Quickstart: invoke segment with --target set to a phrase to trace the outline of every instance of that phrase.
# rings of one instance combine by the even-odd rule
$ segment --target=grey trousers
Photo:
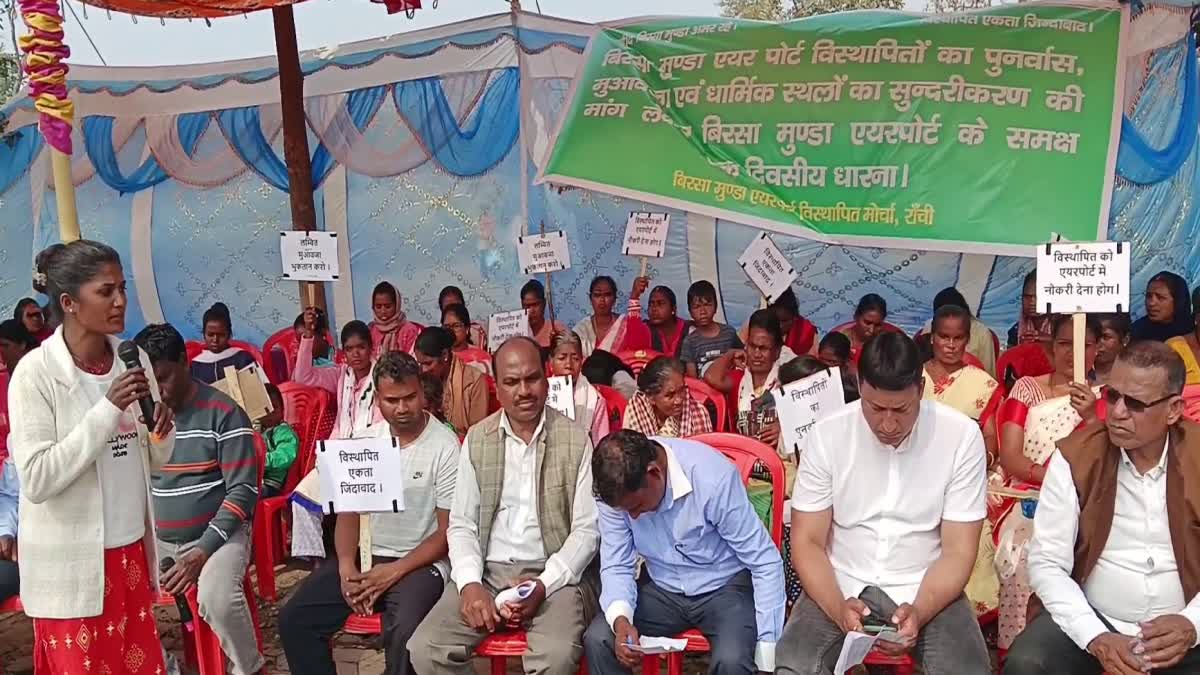
[[[583,651],[582,638],[588,613],[584,604],[595,600],[586,600],[584,591],[579,586],[566,586],[547,597],[545,601],[526,629],[528,646],[523,659],[524,672],[528,675],[572,675],[577,671]],[[451,582],[408,643],[409,654],[414,670],[421,675],[475,675],[472,660],[475,649],[488,634],[468,627],[460,617],[460,597],[456,584]],[[492,594],[511,586],[523,575],[540,573],[541,565],[526,566],[486,563],[483,578],[483,586]]]
[[[925,675],[988,675],[992,673],[990,657],[971,605],[964,595],[946,608],[924,626],[913,649],[913,655]],[[777,647],[777,673],[795,675],[831,675],[844,641],[844,633],[805,592],[794,608]],[[898,604],[877,587],[868,587],[859,596],[874,616],[890,619]]]
[[[233,675],[251,675],[262,669],[265,661],[258,648],[255,629],[243,584],[250,553],[249,524],[245,524],[210,556],[200,573],[197,586],[197,601],[200,617],[211,627],[232,667]],[[174,544],[158,541],[157,546],[159,560],[169,556],[177,560],[184,553],[195,546],[195,542]]]

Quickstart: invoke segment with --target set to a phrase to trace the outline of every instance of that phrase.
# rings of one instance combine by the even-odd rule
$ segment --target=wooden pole
[[[550,271],[545,272],[545,286],[547,302],[547,310],[549,322],[551,323],[551,333],[554,333],[554,327],[555,317],[551,284],[551,280]],[[539,234],[545,234],[545,225],[543,220],[539,226]]]
[[[1086,342],[1086,313],[1076,313],[1072,315],[1073,329],[1073,382],[1087,385],[1087,376],[1085,360]]]
[[[65,243],[79,240],[81,236],[77,213],[75,192],[71,174],[71,157],[54,148],[50,148],[51,156],[51,164],[61,241]]]
[[[306,232],[316,229],[316,223],[311,164],[304,107],[303,76],[299,56],[293,9],[291,4],[272,8],[278,67],[282,120],[284,155],[289,181],[289,195],[293,229]],[[310,305],[325,310],[324,284],[316,282],[301,282],[302,289],[307,286],[307,293],[301,293],[302,301],[306,294]]]

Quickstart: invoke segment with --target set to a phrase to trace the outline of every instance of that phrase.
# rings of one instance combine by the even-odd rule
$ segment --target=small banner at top
[[[1128,6],[1102,0],[1009,4],[965,13],[930,15],[874,11],[830,14],[777,24],[727,19],[671,18],[607,28],[594,35],[539,180],[580,187],[819,240],[881,246],[1026,255],[1053,230],[1076,242],[1097,240],[1106,232],[1121,108],[1121,39],[1128,29]]]
[[[1130,312],[1130,246],[1128,242],[1095,242],[1048,244],[1037,247],[1037,284],[1036,295],[1037,307],[1046,314],[1063,313],[1089,313]]]
[[[337,233],[321,231],[282,231],[280,242],[280,250],[283,278],[296,281],[336,281],[339,277],[339,269],[337,247]]]

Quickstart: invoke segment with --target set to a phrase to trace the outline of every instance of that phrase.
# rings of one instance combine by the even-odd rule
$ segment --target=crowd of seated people
[[[1191,527],[1200,493],[1200,429],[1184,418],[1186,385],[1200,384],[1200,321],[1184,279],[1164,271],[1146,289],[1147,315],[1134,323],[1124,314],[1088,316],[1080,345],[1070,317],[1037,313],[1035,274],[1025,278],[1019,318],[1002,345],[955,288],[942,289],[914,339],[889,322],[885,298],[865,294],[849,323],[823,331],[801,314],[793,290],[752,314],[740,332],[721,321],[716,287],[703,279],[690,285],[684,319],[671,289],[636,278],[622,314],[617,282],[601,275],[588,288],[592,313],[570,331],[554,319],[541,282],[527,282],[518,297],[529,318],[529,336],[491,344],[461,288],[445,287],[437,299],[440,324],[424,328],[406,318],[397,287],[382,281],[372,292],[373,322],[348,321],[333,346],[324,313],[312,306],[298,317],[288,380],[330,392],[333,438],[395,438],[405,458],[405,508],[401,513],[323,517],[311,498],[315,475],[305,476],[292,507],[293,552],[319,562],[281,609],[279,632],[292,671],[334,673],[329,639],[353,615],[381,614],[387,673],[471,673],[474,652],[493,632],[524,630],[526,673],[573,673],[585,655],[590,673],[626,673],[640,666],[639,639],[697,629],[709,640],[709,673],[832,673],[845,637],[853,631],[890,630],[875,651],[894,658],[908,656],[929,675],[991,673],[993,660],[980,623],[992,618],[1005,673],[1188,673],[1200,667],[1200,535]],[[0,602],[19,591],[41,634],[53,635],[136,614],[152,596],[131,592],[115,607],[97,601],[118,559],[144,558],[141,574],[172,593],[196,589],[203,619],[211,625],[235,673],[255,673],[263,666],[241,580],[250,561],[250,527],[258,498],[283,494],[303,441],[284,419],[285,396],[268,386],[273,412],[252,423],[233,400],[208,385],[256,358],[231,343],[230,309],[218,302],[203,316],[204,351],[188,358],[178,329],[150,325],[137,337],[143,368],[125,368],[110,336],[123,332],[124,279],[119,257],[103,244],[82,241],[39,258],[57,328],[50,331],[37,301],[23,301],[0,329],[5,409],[0,410]],[[800,447],[785,447],[775,396],[783,386],[838,367],[847,406],[820,417]],[[751,495],[774,488],[759,461],[748,478],[722,456],[712,430],[752,438],[781,460],[789,507],[783,514],[757,510]],[[77,598],[46,590],[73,574],[54,561],[75,554],[84,531],[92,537]],[[571,418],[547,406],[550,376],[573,382]],[[373,568],[360,570],[361,527],[371,527]],[[132,631],[118,648],[146,650],[157,635]],[[764,524],[781,515],[790,532],[779,547]],[[135,401],[149,391],[160,403],[147,421]],[[262,475],[256,477],[253,435],[263,437]],[[59,655],[50,664],[72,672],[76,662]],[[160,576],[151,565],[156,556],[173,560]],[[36,565],[18,575],[18,550]]]

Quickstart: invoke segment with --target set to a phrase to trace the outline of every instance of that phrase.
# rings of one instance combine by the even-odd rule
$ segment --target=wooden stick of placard
[[[1087,384],[1087,377],[1085,359],[1086,343],[1086,313],[1076,313],[1072,315],[1073,331],[1073,364],[1074,382],[1080,384]]]
[[[552,333],[555,320],[555,315],[551,282],[551,273],[547,270],[545,273],[545,286],[548,316]],[[540,221],[539,234],[545,234],[545,226],[544,221]]]
[[[359,514],[359,539],[360,571],[365,574],[370,571],[373,565],[372,550],[373,548],[369,514]]]

